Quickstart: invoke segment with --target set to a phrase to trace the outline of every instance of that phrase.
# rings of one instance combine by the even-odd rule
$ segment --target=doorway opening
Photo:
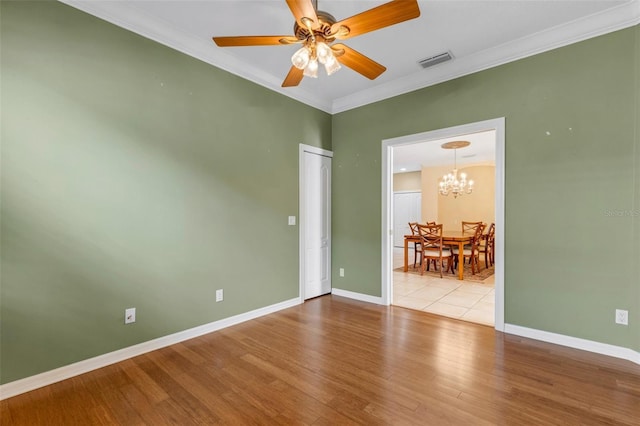
[[[487,310],[489,299],[494,305],[492,325],[501,332],[504,328],[504,118],[490,120],[385,140],[382,145],[382,196],[383,200],[382,247],[382,299],[385,304],[394,304],[394,271],[404,256],[414,277],[396,272],[396,277],[410,277],[403,284],[403,297],[412,293],[411,289],[423,292],[421,301],[416,301],[416,306],[429,298],[427,305],[434,305],[432,312],[437,313],[439,308],[451,308],[448,316],[473,321],[472,317],[480,312],[471,311],[469,303]],[[444,280],[426,277],[433,286],[421,290],[420,271],[414,268],[414,254],[411,250],[403,256],[403,248],[398,247],[400,241],[404,241],[407,225],[393,213],[414,212],[411,208],[397,208],[395,202],[409,197],[397,195],[411,192],[417,185],[415,175],[413,186],[406,184],[412,179],[402,179],[404,185],[394,189],[394,165],[405,168],[404,172],[409,172],[410,164],[402,164],[403,158],[416,159],[418,150],[428,151],[427,158],[420,160],[419,173],[420,177],[420,188],[426,188],[421,193],[420,211],[421,223],[433,220],[444,224],[444,230],[460,229],[462,220],[479,220],[495,224],[494,267],[477,273],[472,276],[466,272],[465,281],[458,281],[456,275],[446,276]],[[473,150],[474,157],[461,158],[464,153],[458,153],[460,170],[468,165],[468,172],[477,176],[491,176],[483,181],[483,191],[477,185],[474,193],[460,197],[456,205],[452,196],[438,195],[437,184],[443,170],[448,174],[453,164],[453,152],[440,149],[440,144],[454,140],[471,140],[477,149]],[[453,292],[458,288],[465,291],[477,291],[478,296],[462,298],[463,294]],[[457,310],[446,303],[460,298],[460,306]],[[469,276],[475,281],[485,281],[483,285],[469,284]],[[487,198],[491,196],[492,200],[486,200],[483,205],[478,204],[481,197]],[[480,265],[484,266],[484,253],[479,258]],[[467,207],[459,202],[465,198]],[[492,290],[483,294],[485,290],[493,286]],[[487,192],[487,185],[494,187]],[[468,284],[464,288],[460,287],[462,283]],[[409,305],[412,300],[404,299]],[[413,249],[414,243],[407,243]],[[487,323],[485,311],[485,321],[475,321]],[[479,197],[470,203],[474,196]],[[462,317],[463,310],[467,318]],[[495,272],[488,278],[491,271]]]

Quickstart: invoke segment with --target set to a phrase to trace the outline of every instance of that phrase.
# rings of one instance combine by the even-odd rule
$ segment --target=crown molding
[[[408,76],[333,100],[319,96],[300,87],[281,88],[281,81],[257,67],[249,65],[217,48],[208,40],[202,40],[171,27],[168,23],[147,14],[128,2],[119,1],[57,0],[63,3],[162,44],[288,97],[325,112],[335,114],[427,87],[551,50],[632,26],[640,23],[640,0],[630,0],[616,7],[476,53],[430,68],[426,71],[422,70]]]
[[[401,79],[396,80],[334,100],[331,109],[332,114],[338,113],[444,82],[551,50],[636,25],[640,23],[640,0],[631,0],[621,5],[577,20],[514,40],[477,53],[435,66],[427,71],[422,70]]]
[[[57,0],[60,2],[154,41],[257,84],[325,112],[331,113],[331,100],[322,98],[299,87],[289,88],[281,88],[281,81],[257,67],[245,63],[215,47],[213,41],[199,39],[174,28],[168,23],[151,16],[128,2],[118,1]]]

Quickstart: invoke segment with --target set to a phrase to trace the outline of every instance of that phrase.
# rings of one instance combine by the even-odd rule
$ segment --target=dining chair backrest
[[[442,249],[442,234],[443,224],[425,225],[418,224],[419,233],[423,238],[423,246],[426,248]]]
[[[495,238],[495,223],[491,223],[487,232],[487,241],[489,242],[493,242]]]
[[[436,222],[435,221],[429,222],[429,221],[425,224],[430,225],[436,225]]]
[[[412,233],[412,235],[419,235],[418,227],[418,223],[416,222],[409,222],[408,224]]]
[[[478,250],[483,237],[483,233],[485,226],[484,224],[480,223],[481,224],[476,227],[474,234],[474,236],[471,242],[472,248],[472,253],[473,251],[477,252]]]
[[[475,233],[476,230],[478,226],[483,225],[483,222],[474,222],[462,221],[462,232],[465,233]]]
[[[495,251],[495,223],[491,223],[488,231],[485,237],[485,244],[483,248],[485,255],[485,265],[492,264],[494,263]]]

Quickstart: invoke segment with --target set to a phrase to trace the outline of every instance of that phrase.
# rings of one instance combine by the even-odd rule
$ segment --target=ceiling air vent
[[[443,62],[449,61],[453,58],[450,52],[444,52],[428,58],[418,61],[419,64],[425,69]]]

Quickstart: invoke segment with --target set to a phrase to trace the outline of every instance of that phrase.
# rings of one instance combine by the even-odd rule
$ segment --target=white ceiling
[[[454,150],[441,148],[442,143],[461,140],[470,141],[471,145],[456,150],[457,165],[461,166],[473,164],[495,164],[495,144],[496,134],[495,130],[486,131],[425,142],[420,142],[394,147],[393,152],[393,173],[420,171],[422,167],[449,166],[454,167]]]
[[[221,48],[212,43],[211,36],[262,35],[292,35],[294,19],[284,0],[196,0],[139,0],[135,1],[91,0],[60,0],[65,3],[248,79],[329,113],[336,113],[575,42],[640,23],[640,0],[472,0],[418,1],[422,13],[419,18],[346,40],[345,44],[387,67],[387,71],[372,81],[345,67],[329,78],[321,71],[317,79],[305,78],[297,88],[282,88],[281,84],[290,67],[290,56],[297,50],[297,45]],[[319,0],[319,9],[331,13],[338,21],[387,2],[371,0],[348,1],[342,0]],[[453,54],[454,60],[423,70],[417,61],[448,50]]]

